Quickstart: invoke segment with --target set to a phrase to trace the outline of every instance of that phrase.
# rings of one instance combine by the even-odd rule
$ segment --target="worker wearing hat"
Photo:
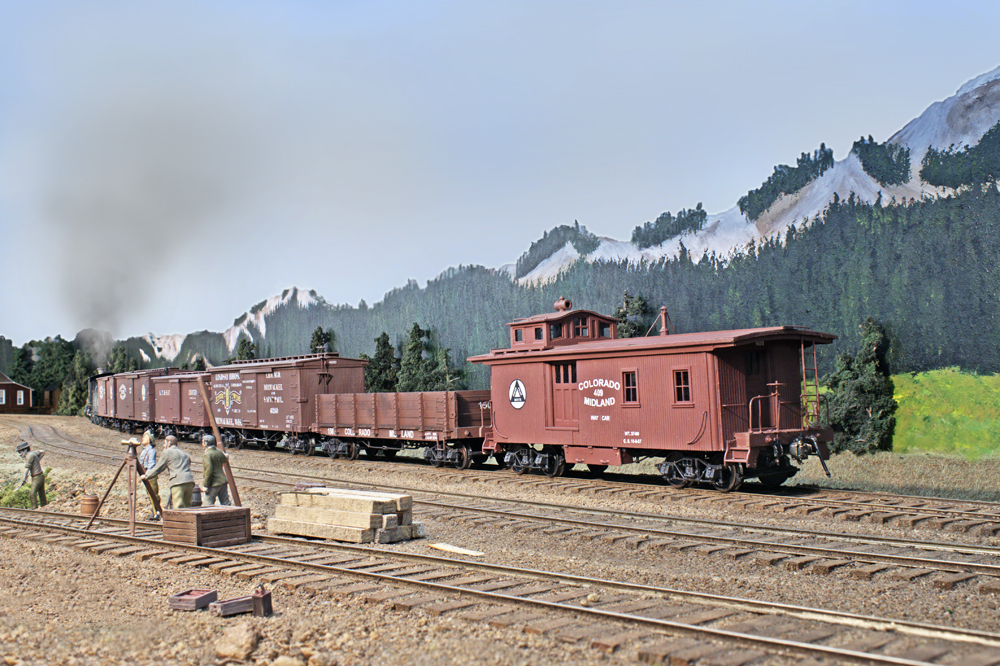
[[[155,436],[151,430],[146,430],[142,438],[142,442],[145,446],[141,452],[139,458],[139,462],[143,471],[147,471],[151,469],[156,465],[157,459],[157,452],[155,446]],[[153,498],[159,496],[158,478],[154,478],[148,479],[149,487],[147,491],[150,495],[151,504],[154,510],[147,518],[147,520],[159,520],[161,516],[156,509],[156,503]]]
[[[224,466],[227,455],[217,448],[215,436],[206,435],[201,439],[204,451],[203,465],[204,481],[203,490],[207,499],[205,505],[214,505],[217,498],[220,505],[227,506],[231,505],[228,493],[228,483]]]
[[[190,470],[190,456],[177,446],[177,437],[170,435],[164,439],[166,450],[152,469],[143,474],[140,478],[144,480],[152,479],[166,469],[169,474],[169,481],[171,497],[174,509],[188,508],[192,507],[192,499],[194,480]]]
[[[15,447],[18,453],[26,463],[25,467],[26,471],[22,486],[27,484],[30,475],[32,482],[29,492],[29,498],[32,509],[36,509],[40,506],[45,507],[47,503],[44,483],[45,479],[43,470],[41,466],[40,461],[42,454],[30,451],[30,445],[26,442],[22,442]]]

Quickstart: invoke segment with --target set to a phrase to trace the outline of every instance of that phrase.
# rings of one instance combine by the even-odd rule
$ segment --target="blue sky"
[[[861,134],[883,141],[934,102],[952,95],[964,82],[1000,65],[995,35],[1000,4],[907,2],[388,2],[72,2],[0,0],[0,254],[8,284],[0,292],[0,333],[16,343],[97,326],[119,337],[224,329],[251,305],[292,285],[315,290],[332,303],[374,302],[410,278],[422,283],[458,263],[497,266],[514,261],[544,230],[576,220],[598,234],[628,240],[634,226],[701,202],[710,213],[722,213],[781,164],[826,142],[840,161]]]

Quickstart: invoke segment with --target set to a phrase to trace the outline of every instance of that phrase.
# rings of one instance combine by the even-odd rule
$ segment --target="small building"
[[[4,374],[0,372],[0,413],[28,413],[33,406],[32,397],[32,389],[27,386],[14,382]]]

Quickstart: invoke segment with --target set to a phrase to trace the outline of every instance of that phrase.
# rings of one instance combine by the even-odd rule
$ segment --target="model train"
[[[428,463],[463,468],[492,456],[497,463],[516,472],[539,471],[550,476],[560,476],[568,465],[584,464],[594,472],[652,457],[664,458],[657,469],[672,487],[703,483],[730,492],[751,477],[770,487],[779,485],[799,471],[793,464],[815,454],[825,462],[831,431],[821,426],[816,346],[832,342],[836,336],[792,326],[670,335],[663,307],[659,336],[617,339],[617,320],[592,311],[575,310],[562,298],[553,312],[510,322],[510,346],[467,359],[490,367],[490,390],[405,393],[363,393],[365,361],[330,353],[237,362],[198,373],[169,368],[97,376],[92,379],[90,409],[93,422],[131,432],[148,427],[192,437],[212,427],[198,383],[206,385],[211,409],[227,446],[282,446],[308,455],[319,449],[334,457],[356,458],[361,451],[390,458],[405,448],[423,448]]]

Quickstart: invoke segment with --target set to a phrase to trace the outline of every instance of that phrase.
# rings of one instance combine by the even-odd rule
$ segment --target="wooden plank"
[[[269,531],[273,533],[284,533],[322,538],[353,543],[367,543],[373,540],[375,531],[356,528],[331,525],[325,525],[296,521],[281,520],[276,518],[270,518],[267,523]]]

